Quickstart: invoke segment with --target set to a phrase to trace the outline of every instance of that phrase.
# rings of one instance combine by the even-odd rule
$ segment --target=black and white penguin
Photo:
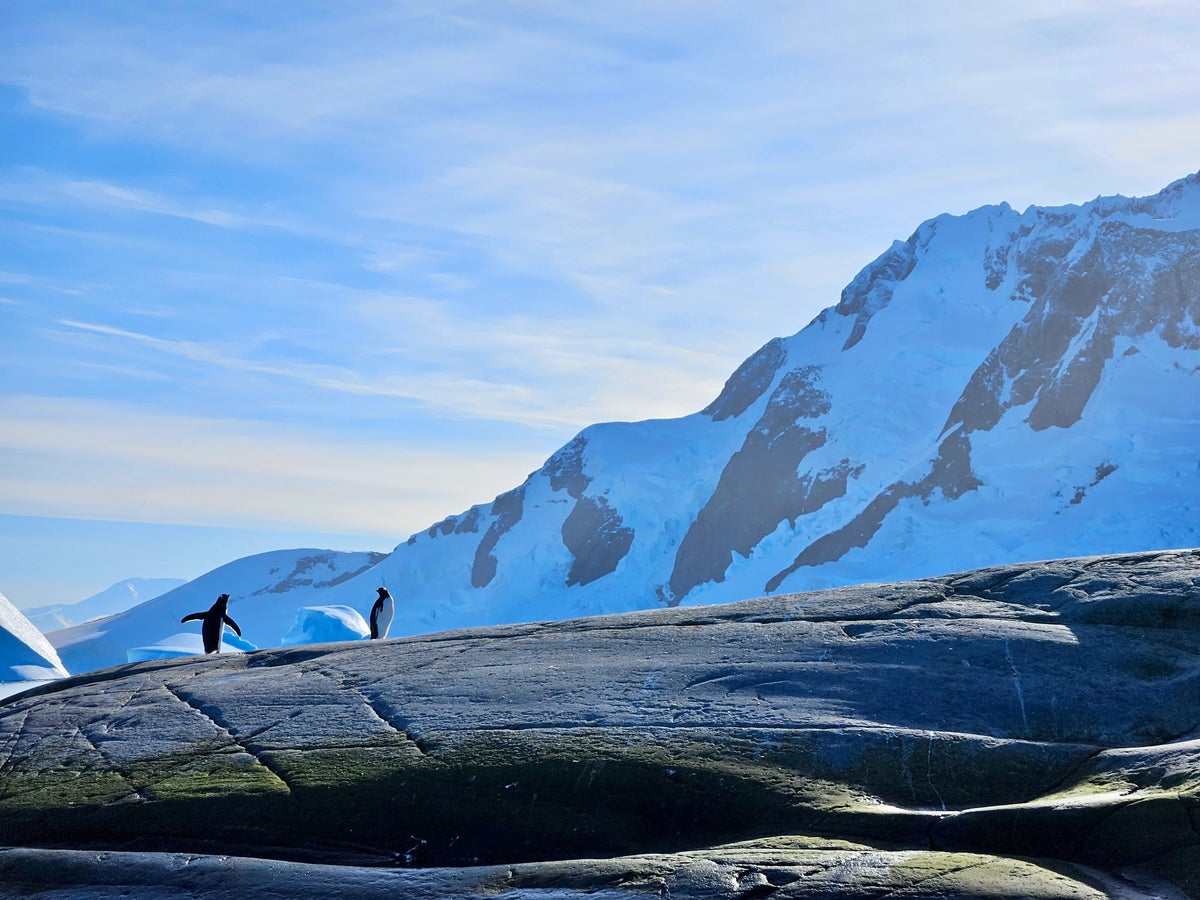
[[[227,613],[229,594],[221,594],[211,608],[204,612],[198,612],[190,614],[181,619],[181,624],[194,620],[203,620],[202,635],[204,650],[206,654],[220,652],[224,624],[228,624],[240,638],[241,634],[239,626]]]
[[[386,588],[380,586],[378,590],[378,597],[372,607],[370,614],[370,639],[386,638],[394,615],[394,601]]]

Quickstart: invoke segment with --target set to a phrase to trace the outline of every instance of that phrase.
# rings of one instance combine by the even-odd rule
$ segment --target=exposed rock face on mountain
[[[566,896],[585,890],[607,897],[925,896],[930,897],[1200,896],[1200,550],[1006,566],[917,581],[788,594],[723,606],[665,609],[547,624],[508,626],[387,641],[324,645],[122,667],[66,680],[0,704],[0,843],[26,849],[0,852],[0,878],[31,889],[82,883],[187,888],[253,884],[361,886],[368,897],[390,889],[408,896]],[[229,860],[227,856],[289,859],[290,864]]]

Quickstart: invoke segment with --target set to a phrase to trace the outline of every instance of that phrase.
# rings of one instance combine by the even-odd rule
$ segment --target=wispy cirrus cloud
[[[719,391],[724,375],[713,376],[715,352],[660,345],[652,340],[615,333],[598,335],[568,320],[557,324],[520,316],[506,316],[478,325],[467,338],[457,333],[460,327],[433,306],[418,324],[410,306],[379,301],[363,305],[358,312],[370,318],[379,336],[393,328],[405,331],[402,347],[374,353],[355,367],[254,359],[193,340],[171,340],[108,325],[59,319],[62,328],[135,344],[158,354],[202,366],[290,381],[326,393],[409,401],[444,416],[513,423],[554,432],[565,437],[592,422],[622,418],[627,397],[640,394],[642,418],[679,415],[682,402],[695,396],[700,383],[707,401]],[[552,403],[529,383],[554,382],[561,386]],[[310,397],[315,408],[337,399]]]
[[[156,194],[146,190],[126,187],[102,181],[70,181],[60,184],[63,197],[84,204],[187,219],[223,228],[238,229],[267,226],[278,227],[279,223],[261,219],[256,219],[213,208],[195,208],[187,206],[175,199]]]
[[[10,170],[0,187],[0,205],[42,209],[69,209],[73,208],[116,211],[182,219],[229,230],[254,230],[271,229],[301,233],[314,233],[326,238],[336,237],[333,232],[316,229],[295,218],[247,213],[189,197],[111,180],[73,178],[33,167]],[[221,202],[231,205],[238,203],[235,198],[222,197]]]

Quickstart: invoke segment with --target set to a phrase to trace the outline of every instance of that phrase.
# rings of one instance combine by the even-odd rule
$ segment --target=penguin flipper
[[[236,634],[241,637],[242,633],[238,625],[232,618],[225,614],[224,619],[225,623],[229,625]]]
[[[195,620],[203,620],[207,612],[196,612],[183,617],[180,621],[184,623]]]

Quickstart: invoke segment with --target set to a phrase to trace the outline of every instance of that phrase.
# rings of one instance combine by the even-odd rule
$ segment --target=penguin
[[[181,619],[181,624],[194,620],[202,620],[202,636],[205,654],[220,652],[224,624],[228,624],[237,635],[241,637],[241,631],[238,625],[227,613],[227,606],[230,595],[226,593],[219,596],[216,602],[206,612],[198,612],[190,614]]]
[[[394,601],[386,588],[380,586],[378,590],[378,597],[372,607],[370,614],[370,639],[386,638],[394,615]]]

